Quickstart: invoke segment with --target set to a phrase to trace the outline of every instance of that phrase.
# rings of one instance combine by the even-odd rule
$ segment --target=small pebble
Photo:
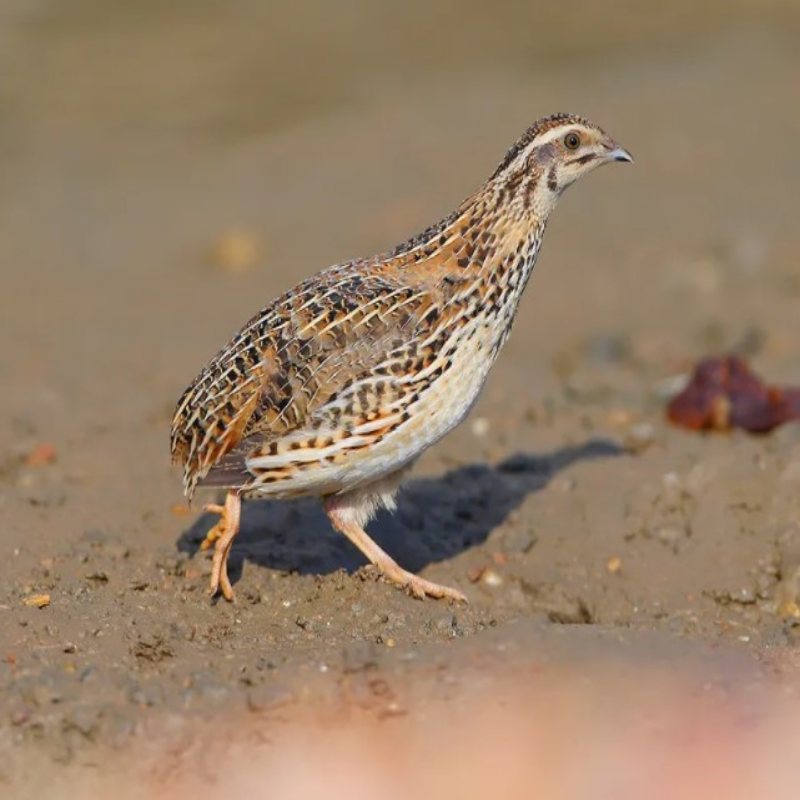
[[[259,249],[258,244],[254,236],[246,231],[238,230],[231,230],[223,235],[218,241],[214,248],[213,255],[214,262],[219,269],[226,272],[237,274],[245,273],[253,268],[259,256]]]
[[[492,588],[496,588],[502,586],[504,582],[503,577],[496,571],[490,567],[483,570],[480,580],[483,584]]]
[[[736,602],[743,605],[751,605],[755,603],[757,598],[753,589],[748,587],[743,587],[732,595],[732,599]]]
[[[246,700],[248,709],[252,712],[259,713],[273,710],[293,704],[296,700],[295,692],[283,686],[261,685],[251,688],[247,693]]]
[[[490,426],[488,419],[481,417],[476,417],[471,424],[471,429],[474,435],[478,437],[483,437],[488,433]]]
[[[677,551],[679,542],[684,539],[686,535],[686,531],[678,527],[672,526],[664,526],[659,528],[656,534],[657,538],[664,544],[672,549]]]
[[[12,725],[17,726],[22,725],[27,722],[30,718],[30,712],[26,710],[18,710],[13,712],[11,716],[11,721]]]
[[[452,635],[456,625],[456,621],[454,615],[447,615],[436,620],[435,625],[436,630],[441,633]]]
[[[537,541],[536,535],[530,531],[523,528],[515,527],[503,537],[506,549],[513,552],[527,553],[533,548]]]
[[[560,476],[552,481],[550,485],[553,491],[558,493],[565,494],[572,492],[577,488],[577,480],[571,476]]]
[[[477,583],[481,578],[486,567],[485,566],[476,567],[469,570],[468,575],[468,579],[473,583]]]
[[[690,373],[681,373],[666,378],[660,381],[656,386],[656,392],[660,399],[664,401],[670,400],[674,397],[682,392],[689,384],[691,377]]]
[[[613,409],[607,413],[606,418],[607,424],[614,428],[621,429],[626,428],[632,425],[634,420],[634,415],[629,409]]]
[[[645,451],[655,442],[656,436],[654,427],[648,423],[640,423],[630,428],[624,438],[623,444],[625,449],[632,454],[639,454]]]
[[[613,334],[600,334],[591,337],[585,345],[585,356],[590,363],[602,365],[622,361],[630,356],[630,346],[625,337]]]
[[[696,496],[702,494],[712,482],[716,479],[718,471],[716,464],[709,462],[700,461],[694,464],[688,473],[684,482],[684,489],[689,495]]]
[[[800,606],[794,601],[788,601],[781,605],[778,610],[780,616],[784,617],[797,619],[800,618]]]

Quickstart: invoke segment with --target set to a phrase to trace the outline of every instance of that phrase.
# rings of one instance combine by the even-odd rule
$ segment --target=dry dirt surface
[[[539,4],[411,3],[402,22],[353,0],[327,21],[302,2],[292,12],[257,3],[104,4],[8,1],[0,12],[0,305],[0,796],[236,797],[383,796],[417,793],[466,797],[790,797],[786,748],[800,728],[796,705],[800,575],[800,427],[788,425],[767,436],[699,435],[668,426],[663,409],[698,357],[738,352],[772,383],[800,383],[800,147],[800,15],[795,2],[657,5],[650,16],[618,4],[573,3],[568,23],[550,19]],[[248,504],[231,561],[237,604],[209,601],[209,559],[197,549],[214,519],[182,504],[179,473],[169,465],[167,429],[176,398],[206,360],[259,308],[300,279],[331,263],[387,249],[447,213],[492,170],[510,144],[534,118],[560,109],[596,119],[635,154],[636,165],[603,170],[568,194],[557,211],[509,342],[469,420],[423,458],[401,497],[398,514],[379,516],[370,532],[402,565],[467,593],[468,607],[413,600],[375,577],[312,501]]]

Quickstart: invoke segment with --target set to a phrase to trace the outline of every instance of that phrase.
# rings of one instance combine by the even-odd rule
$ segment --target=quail
[[[461,591],[436,584],[403,569],[369,537],[364,527],[380,508],[393,510],[399,485],[421,453],[458,425],[470,411],[510,331],[522,295],[538,256],[548,218],[562,192],[579,178],[608,162],[632,162],[632,156],[596,125],[579,116],[559,113],[537,121],[515,142],[488,180],[444,219],[388,252],[332,266],[298,284],[258,312],[201,371],[178,401],[171,427],[172,460],[183,466],[184,490],[190,500],[197,487],[225,487],[225,505],[205,505],[204,510],[221,515],[201,546],[213,550],[210,591],[234,599],[227,569],[228,556],[239,526],[243,499],[319,496],[333,527],[345,535],[385,578],[417,596],[466,600]]]

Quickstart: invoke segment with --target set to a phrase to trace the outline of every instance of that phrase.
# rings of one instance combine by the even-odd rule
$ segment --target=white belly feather
[[[493,361],[491,354],[492,341],[488,330],[482,327],[470,338],[460,331],[451,366],[432,382],[415,403],[407,407],[408,420],[380,440],[362,450],[353,451],[340,463],[317,464],[313,469],[299,471],[286,481],[259,486],[259,493],[273,497],[338,493],[376,481],[410,464],[423,452],[463,421],[476,401]],[[263,455],[246,460],[247,469],[256,471],[278,466],[277,458]]]

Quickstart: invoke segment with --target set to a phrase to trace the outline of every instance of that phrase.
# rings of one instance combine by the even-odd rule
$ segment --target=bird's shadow
[[[429,564],[445,560],[485,541],[493,530],[530,494],[544,488],[554,476],[577,462],[621,456],[625,451],[609,440],[593,439],[580,445],[562,448],[545,455],[515,454],[495,466],[480,464],[459,467],[437,478],[423,478],[410,481],[399,494],[397,513],[381,512],[369,528],[370,536],[406,569],[417,572]],[[244,559],[264,567],[303,574],[326,574],[342,569],[353,571],[366,564],[364,557],[340,534],[333,530],[318,501],[310,498],[292,501],[254,502],[244,504],[240,530],[231,553],[229,569],[232,582],[238,580]],[[218,518],[216,514],[204,514],[178,538],[177,547],[182,552],[194,553]]]

